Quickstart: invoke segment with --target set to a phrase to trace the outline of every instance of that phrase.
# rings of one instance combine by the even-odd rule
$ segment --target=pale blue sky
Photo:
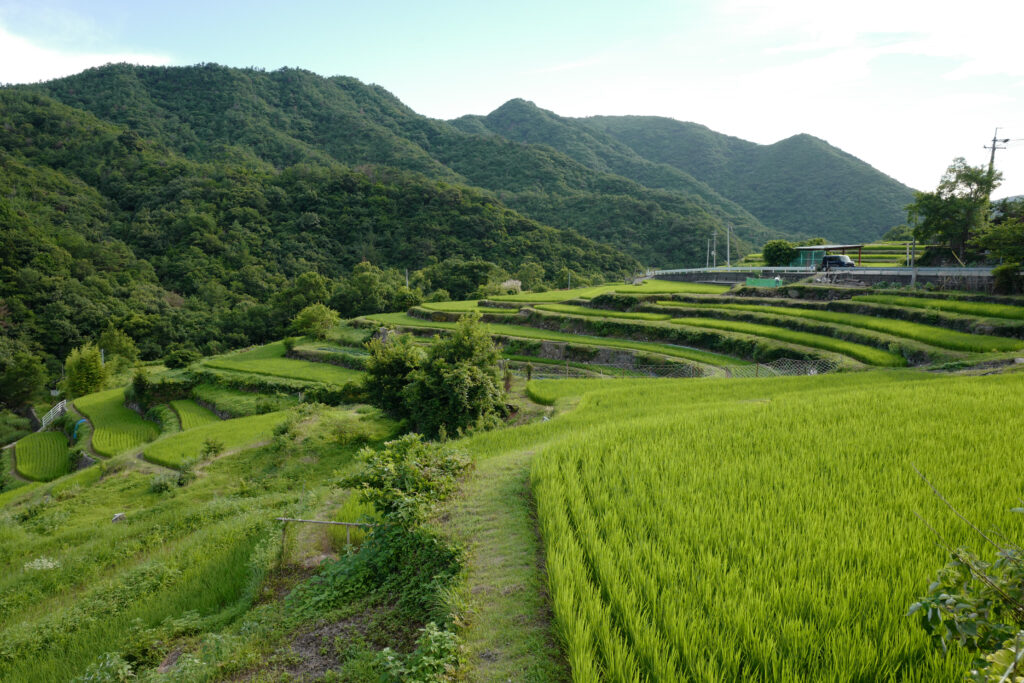
[[[862,0],[834,8],[819,0],[635,0],[631,2],[563,1],[314,2],[144,2],[48,0],[0,1],[0,82],[30,82],[64,75],[111,61],[162,64],[215,62],[232,66],[301,67],[326,75],[344,74],[384,86],[416,111],[438,118],[487,113],[513,97],[522,97],[564,116],[637,114],[666,116],[701,123],[717,131],[766,144],[803,132],[821,137],[917,189],[933,189],[948,163],[958,155],[975,164],[987,162],[986,142],[1000,125],[1000,137],[1024,138],[1024,62],[1017,48],[1024,4],[1018,0]],[[1024,139],[997,153],[997,165],[1007,177],[997,196],[1024,194]]]

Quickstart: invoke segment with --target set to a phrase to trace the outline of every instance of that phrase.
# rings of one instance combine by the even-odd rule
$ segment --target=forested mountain
[[[724,196],[743,206],[768,227],[786,233],[802,232],[825,236],[831,240],[850,242],[870,241],[878,238],[890,227],[906,221],[905,206],[913,201],[913,190],[825,141],[806,134],[797,135],[770,145],[762,145],[717,133],[702,125],[658,117],[631,116],[609,117],[599,116],[578,120],[582,125],[619,141],[646,159],[675,167],[702,181]]]
[[[0,88],[0,329],[48,361],[53,372],[68,350],[113,324],[136,339],[145,357],[158,357],[174,346],[196,346],[207,352],[281,336],[290,317],[312,298],[325,299],[349,315],[374,306],[396,306],[440,288],[461,297],[525,269],[550,285],[623,276],[645,265],[676,267],[702,264],[709,235],[734,226],[733,254],[739,256],[770,237],[820,234],[835,239],[869,239],[899,220],[910,191],[824,142],[803,135],[765,148],[676,121],[635,117],[567,119],[515,99],[490,114],[444,122],[418,115],[381,87],[344,77],[325,78],[296,68],[269,72],[207,64],[187,68],[110,65],[48,83]],[[352,277],[352,267],[364,260],[374,263]]]
[[[716,229],[723,237],[727,220],[752,244],[780,234],[769,231],[746,211],[673,167],[648,163],[633,154],[629,162],[648,170],[627,178],[612,164],[594,166],[571,151],[531,144],[418,115],[382,88],[343,77],[324,78],[303,70],[285,69],[273,72],[234,69],[213,65],[168,68],[111,65],[38,86],[43,92],[73,107],[85,109],[104,120],[124,126],[193,160],[207,161],[231,154],[240,159],[252,157],[282,169],[301,161],[316,163],[340,162],[350,166],[380,164],[491,190],[505,205],[552,227],[574,229],[587,236],[622,249],[647,264],[667,266],[695,265],[703,259],[705,240]],[[737,254],[750,250],[748,243],[739,242]],[[627,148],[619,143],[618,155],[631,156]]]
[[[337,300],[339,309],[352,299],[343,286],[352,267],[365,258],[380,266],[421,270],[418,282],[437,290],[462,271],[471,271],[478,280],[451,294],[469,295],[474,287],[529,263],[538,264],[551,282],[570,269],[578,277],[619,277],[640,267],[631,257],[574,233],[547,227],[513,212],[480,191],[380,165],[355,170],[328,159],[277,169],[244,151],[227,149],[219,160],[196,161],[184,157],[157,141],[29,90],[0,90],[0,221],[0,322],[25,345],[56,364],[72,347],[114,325],[134,337],[145,357],[158,357],[175,344],[200,346],[209,351],[281,337],[290,318],[313,297]]]

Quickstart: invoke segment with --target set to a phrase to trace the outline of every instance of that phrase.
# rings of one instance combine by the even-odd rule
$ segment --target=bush
[[[1024,277],[1021,273],[1022,264],[1016,263],[1008,263],[995,267],[992,271],[994,292],[998,294],[1005,294],[1004,295],[1024,293]]]
[[[764,245],[762,252],[762,256],[764,261],[767,266],[787,266],[797,257],[798,253],[791,243],[785,240],[771,240]]]
[[[407,417],[409,413],[403,391],[410,381],[410,375],[423,362],[423,351],[414,344],[411,334],[391,335],[384,341],[380,339],[373,339],[365,345],[371,354],[365,363],[366,376],[363,386],[369,400],[390,415],[399,418]]]
[[[314,303],[304,308],[294,317],[291,327],[295,333],[312,336],[318,339],[326,339],[330,331],[340,323],[340,317],[338,313],[321,303]]]
[[[202,356],[197,350],[189,348],[180,348],[167,354],[164,359],[164,364],[170,369],[183,368],[199,360]]]
[[[506,414],[505,397],[497,372],[498,351],[482,324],[478,313],[463,315],[450,337],[436,338],[422,365],[410,373],[410,382],[403,392],[406,409],[419,430],[431,437],[439,436],[442,428],[449,434],[465,433],[471,429],[492,426]]]

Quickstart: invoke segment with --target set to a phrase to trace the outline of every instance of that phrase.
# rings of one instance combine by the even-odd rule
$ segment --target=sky
[[[816,0],[542,0],[420,0],[247,2],[181,0],[176,3],[103,0],[0,0],[0,83],[38,82],[114,61],[171,66],[210,62],[239,67],[301,67],[326,76],[345,75],[383,86],[418,113],[441,119],[489,112],[516,96],[563,116],[652,115],[699,123],[719,132],[767,145],[803,132],[823,139],[917,190],[933,190],[954,157],[975,165],[988,164],[992,137],[1010,138],[994,159],[1005,180],[993,197],[1024,195],[1024,60],[1019,45],[1024,9],[1022,0],[860,0],[841,4]]]

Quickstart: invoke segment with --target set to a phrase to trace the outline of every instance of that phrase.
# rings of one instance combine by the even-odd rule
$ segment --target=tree
[[[785,240],[773,240],[766,243],[762,250],[762,256],[767,266],[787,266],[797,257],[798,253],[792,244]]]
[[[543,280],[545,273],[544,269],[539,263],[527,261],[521,264],[517,272],[517,278],[520,280],[523,290],[532,290],[543,284]]]
[[[989,217],[989,196],[998,185],[1003,175],[980,166],[976,167],[968,165],[963,158],[957,158],[947,169],[935,192],[917,192],[913,203],[907,206],[908,223],[914,230],[914,236],[921,241],[938,240],[952,248],[962,262],[968,243],[973,236],[985,230]]]
[[[292,322],[292,330],[297,333],[316,337],[318,339],[326,339],[330,331],[340,323],[340,317],[337,312],[320,303],[315,303],[305,307],[296,315]]]
[[[65,362],[65,378],[63,382],[63,388],[65,393],[72,398],[91,393],[102,389],[107,377],[106,369],[103,363],[99,349],[95,344],[89,343],[72,349]]]
[[[43,388],[46,376],[46,372],[40,359],[33,355],[23,343],[5,337],[0,337],[0,403],[11,409],[18,409],[30,401],[35,394]]]
[[[408,417],[409,413],[405,403],[404,390],[410,381],[410,374],[421,365],[423,358],[423,351],[415,345],[411,334],[389,335],[386,340],[372,339],[366,346],[370,354],[365,366],[366,375],[363,384],[370,401],[392,416],[398,418]]]
[[[443,433],[454,434],[463,433],[474,428],[494,425],[505,413],[505,394],[502,389],[497,369],[498,351],[481,323],[479,314],[469,314],[462,317],[451,335],[444,338],[436,337],[422,365],[410,373],[410,382],[403,392],[406,409],[419,430],[432,438]]]

